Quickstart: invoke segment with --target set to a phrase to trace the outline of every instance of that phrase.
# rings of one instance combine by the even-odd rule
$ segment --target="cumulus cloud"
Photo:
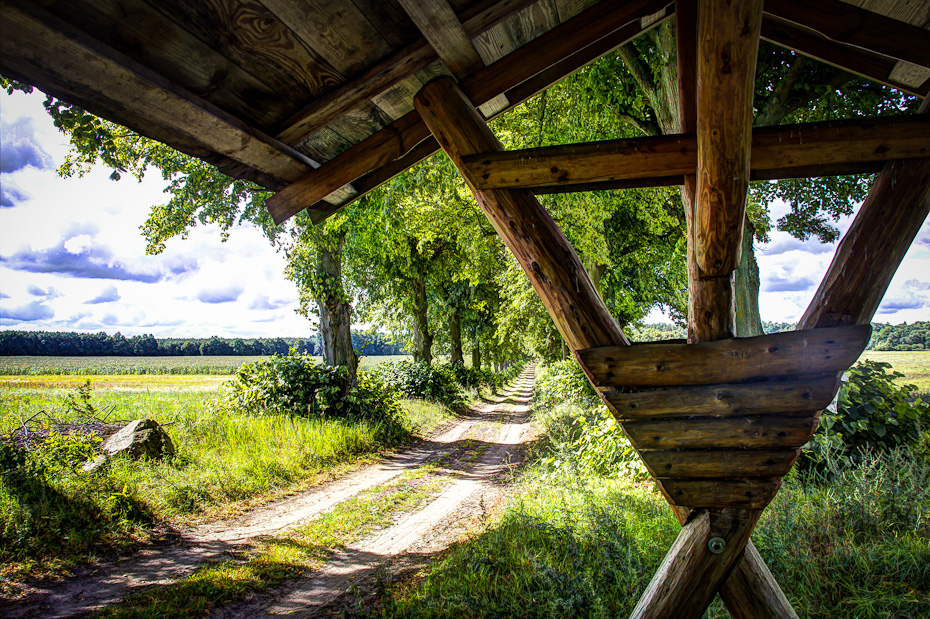
[[[10,179],[9,175],[0,175],[0,208],[12,208],[32,197],[29,193],[23,190]]]
[[[292,302],[288,300],[271,300],[266,296],[260,296],[255,297],[251,302],[248,307],[253,310],[274,310],[288,305]]]
[[[103,325],[111,326],[124,324],[118,317],[111,313],[108,313],[101,318],[100,321]]]
[[[35,285],[28,285],[27,290],[28,294],[34,296],[50,298],[56,298],[61,296],[61,293],[53,287],[49,287],[47,290],[39,287]]]
[[[236,301],[243,292],[243,288],[238,285],[231,285],[220,288],[214,288],[201,290],[196,297],[200,302],[211,304],[215,304]]]
[[[906,281],[904,285],[907,288],[915,290],[930,291],[930,282],[924,282],[915,278]]]
[[[906,295],[904,296],[887,299],[883,301],[878,311],[879,314],[888,314],[903,310],[908,310],[919,309],[928,306],[928,301],[917,297],[913,295]]]
[[[116,287],[111,285],[106,288],[99,294],[95,297],[85,302],[85,304],[96,304],[113,302],[118,301],[121,299]]]
[[[0,299],[8,298],[12,298],[7,294],[0,291]]]
[[[775,276],[767,279],[765,290],[769,292],[793,292],[806,291],[817,285],[811,277],[785,277]]]
[[[832,252],[834,248],[831,245],[820,243],[817,239],[813,238],[803,241],[797,239],[793,237],[789,237],[780,240],[776,240],[769,244],[760,246],[761,252],[766,255],[780,255],[792,251],[799,251],[811,254],[820,254]]]
[[[43,304],[43,301],[34,301],[25,305],[8,309],[4,308],[0,309],[0,318],[2,318],[5,324],[10,324],[6,321],[28,322],[49,319],[54,316],[54,311],[49,307]]]
[[[5,173],[15,172],[28,167],[33,167],[40,170],[50,169],[53,165],[52,158],[41,146],[36,139],[33,120],[28,117],[21,117],[13,122],[0,124],[3,139],[0,143],[0,172]]]
[[[192,258],[177,258],[153,264],[128,264],[116,257],[108,247],[86,242],[91,237],[86,234],[79,234],[63,240],[53,247],[37,251],[29,249],[21,250],[8,257],[0,257],[0,261],[9,269],[38,273],[54,273],[69,277],[137,281],[147,283],[155,283],[170,275],[178,275],[196,269],[197,261]]]

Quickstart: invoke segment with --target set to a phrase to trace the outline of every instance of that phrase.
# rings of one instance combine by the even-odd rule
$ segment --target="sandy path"
[[[254,510],[236,519],[209,523],[182,532],[178,543],[169,547],[145,549],[127,558],[80,569],[70,578],[34,584],[30,593],[18,601],[0,604],[0,617],[19,618],[53,618],[77,616],[113,604],[123,597],[147,586],[168,584],[186,576],[204,562],[222,560],[227,552],[258,537],[281,533],[303,521],[330,510],[336,505],[370,488],[386,483],[406,471],[450,453],[466,435],[487,433],[495,425],[495,417],[503,413],[525,417],[532,386],[532,370],[527,370],[515,386],[500,395],[475,407],[468,416],[458,420],[434,436],[399,454],[330,482]],[[484,453],[471,472],[455,482],[426,509],[426,513],[445,515],[497,470],[492,462],[500,463],[511,441],[519,441],[519,423],[501,425],[499,441]],[[424,520],[411,519],[406,528],[390,534],[401,538],[391,544],[381,541],[373,546],[377,555],[382,557],[402,552],[413,532],[429,524],[434,517],[427,515]],[[512,405],[500,403],[515,394],[525,402],[516,413]],[[385,535],[399,527],[398,523],[380,535]]]
[[[486,420],[476,429],[488,446],[475,461],[459,471],[448,471],[453,480],[435,499],[417,511],[401,516],[393,525],[336,553],[321,569],[244,602],[217,609],[210,616],[219,619],[242,619],[258,616],[285,616],[297,618],[338,615],[345,595],[373,581],[386,562],[423,545],[427,539],[432,552],[439,550],[454,541],[453,529],[456,521],[465,518],[465,512],[479,508],[481,495],[492,490],[493,483],[505,474],[517,449],[530,434],[529,403],[532,392],[532,370],[528,370],[508,393],[515,401],[497,406],[494,412],[500,417],[500,421]]]

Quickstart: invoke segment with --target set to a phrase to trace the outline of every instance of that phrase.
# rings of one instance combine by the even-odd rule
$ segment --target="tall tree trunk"
[[[428,318],[428,302],[426,290],[426,282],[424,278],[414,278],[412,282],[415,331],[414,337],[415,345],[415,361],[422,361],[431,366],[432,360],[432,348],[434,337],[429,329]]]
[[[322,346],[323,363],[333,366],[346,366],[349,376],[348,388],[353,388],[356,384],[357,371],[359,359],[353,348],[351,337],[351,306],[342,284],[341,269],[342,249],[345,238],[340,238],[334,248],[321,248],[318,255],[317,274],[326,283],[325,290],[317,299],[320,321],[320,335]]]
[[[451,354],[450,363],[464,365],[464,361],[461,331],[461,316],[460,311],[456,308],[452,314],[450,322],[450,338]]]
[[[740,337],[748,337],[760,335],[764,333],[761,321],[759,305],[760,279],[759,268],[755,258],[753,248],[754,228],[748,217],[745,218],[742,242],[742,253],[740,265],[734,273],[733,290],[735,310],[735,336]]]
[[[480,347],[480,342],[476,341],[474,346],[471,352],[471,364],[472,368],[479,369],[481,368],[482,361]]]

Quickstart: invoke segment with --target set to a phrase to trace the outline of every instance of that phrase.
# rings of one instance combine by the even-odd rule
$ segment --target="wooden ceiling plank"
[[[444,0],[399,0],[401,5],[436,52],[456,78],[460,80],[482,68],[484,64],[461,23],[450,5]]]
[[[94,0],[90,2],[77,2],[73,0],[55,0],[44,3],[44,7],[52,14],[164,76],[168,76],[180,86],[244,120],[262,127],[272,126],[292,113],[292,104],[284,100],[267,84],[212,48],[143,0]]]
[[[930,68],[930,31],[838,0],[819,0],[812,2],[801,0],[780,0],[766,4],[765,13],[796,23],[813,30],[834,41],[858,47],[918,65]]]
[[[347,82],[336,87],[315,99],[275,131],[278,139],[289,144],[294,144],[347,111],[355,108],[391,87],[394,83],[412,75],[437,59],[436,53],[424,38],[420,38],[367,69]],[[472,37],[492,27],[534,0],[484,0],[467,10],[460,16],[466,32]]]
[[[694,134],[674,134],[660,136],[593,142],[481,154],[465,158],[464,164],[474,178],[479,189],[554,187],[568,185],[644,180],[650,186],[657,179],[694,175],[697,163],[697,141]],[[751,178],[780,178],[778,171],[821,168],[829,166],[839,174],[849,164],[930,157],[930,119],[917,115],[906,115],[842,120],[756,128],[752,131],[751,152]]]
[[[868,324],[874,315],[897,269],[930,212],[930,159],[889,162],[880,174],[840,243],[825,276],[806,311],[799,322],[799,329],[805,329],[852,324]],[[924,116],[930,115],[930,98],[926,98],[918,112]]]
[[[358,144],[354,154],[346,156],[342,163],[350,166],[355,159],[368,157],[375,151],[387,151],[383,163],[355,179],[350,178],[349,170],[342,166],[322,166],[322,173],[313,182],[325,183],[357,181],[352,184],[361,196],[439,150],[438,144],[430,137],[412,149],[404,146],[404,138],[399,136],[410,129],[409,119],[400,119],[407,123],[405,127],[397,127],[396,135],[383,135],[364,145]],[[613,49],[629,42],[670,17],[666,16],[643,27],[640,18],[635,18],[604,36],[594,40],[506,91],[509,109],[594,61]],[[301,196],[314,196],[319,192],[309,189],[313,186],[308,175],[297,188],[289,189],[283,197],[273,196],[267,204],[273,216],[285,219],[302,210],[307,202],[301,200]],[[332,204],[317,200],[308,207],[313,221],[317,224],[350,203],[344,203],[334,209]],[[559,25],[544,37],[568,36],[573,32],[577,22]],[[662,2],[653,2],[646,8],[654,13],[663,10]],[[410,153],[394,160],[391,154],[401,149]],[[408,144],[417,135],[406,135]],[[625,11],[630,7],[618,7],[617,11]]]
[[[263,5],[297,35],[306,45],[317,53],[344,76],[355,75],[393,51],[391,46],[352,3],[339,0],[260,0]]]
[[[415,26],[400,6],[396,0],[351,0],[352,4],[357,7],[362,14],[367,16],[369,21],[390,44],[395,49],[401,48],[417,37],[418,32]]]
[[[148,136],[188,152],[192,146],[238,161],[274,178],[286,181],[301,177],[316,164],[298,152],[253,128],[193,94],[178,87],[133,60],[92,38],[76,28],[32,4],[13,0],[4,0],[0,12],[0,24],[4,33],[0,43],[0,62],[10,74],[36,76],[37,85],[52,92],[65,91],[68,99],[112,121],[135,128]]]
[[[305,46],[300,39],[257,0],[159,0],[154,6],[215,49],[219,51],[253,74],[258,75],[278,91],[278,95],[293,102],[305,101],[343,82],[344,77],[315,52]]]
[[[916,86],[895,80],[891,77],[897,63],[894,59],[862,49],[834,42],[813,31],[769,15],[764,15],[761,35],[762,39],[805,55],[830,65],[850,72],[870,80],[896,88],[909,94],[925,97],[930,87],[928,83]]]

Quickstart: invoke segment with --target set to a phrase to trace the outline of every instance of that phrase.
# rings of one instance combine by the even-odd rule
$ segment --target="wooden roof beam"
[[[390,55],[345,83],[318,97],[281,127],[277,133],[278,139],[289,144],[296,144],[328,123],[386,90],[396,82],[412,75],[438,58],[436,52],[425,38],[421,39]],[[458,16],[465,33],[470,38],[482,33],[539,0],[485,0],[472,5]]]
[[[697,137],[692,133],[595,142],[479,154],[464,158],[463,163],[479,189],[528,188],[543,194],[577,190],[578,186],[608,188],[612,183],[625,187],[683,184],[684,176],[695,175],[697,167]],[[920,114],[843,120],[756,128],[752,131],[750,177],[754,180],[797,177],[801,173],[816,177],[818,171],[835,174],[856,173],[863,168],[858,164],[930,157],[930,120]]]
[[[819,0],[812,2],[805,0],[779,0],[765,3],[765,13],[795,23],[815,31],[833,41],[861,48],[904,61],[930,68],[930,31],[838,0]]]
[[[930,78],[918,83],[906,83],[893,77],[893,72],[898,62],[892,58],[853,46],[835,42],[812,30],[770,15],[764,15],[761,35],[762,39],[870,80],[887,85],[913,95],[924,97],[930,92]]]
[[[452,8],[445,0],[399,0],[401,6],[455,77],[460,80],[474,73],[484,66],[478,52]]]
[[[662,11],[667,4],[667,0],[636,0],[620,5],[610,2],[599,3],[541,36],[463,81],[461,86],[474,104],[481,105],[502,93],[506,93],[510,108],[595,60],[608,51],[622,45],[662,22],[667,16],[643,25],[639,19]],[[327,203],[319,203],[324,196],[365,175],[365,182],[353,184],[360,196],[439,149],[434,140],[429,147],[417,148],[418,158],[404,157],[431,134],[415,110],[352,147],[270,198],[266,204],[276,222],[280,223],[311,205],[314,210],[313,219],[318,223],[339,209]]]
[[[266,135],[197,96],[177,86],[126,56],[90,37],[81,31],[31,3],[3,0],[0,11],[0,70],[13,77],[21,75],[45,91],[79,105],[97,115],[134,128],[138,132],[189,154],[218,164],[222,171],[254,180],[273,189],[301,177],[316,165],[313,161],[272,137]]]

